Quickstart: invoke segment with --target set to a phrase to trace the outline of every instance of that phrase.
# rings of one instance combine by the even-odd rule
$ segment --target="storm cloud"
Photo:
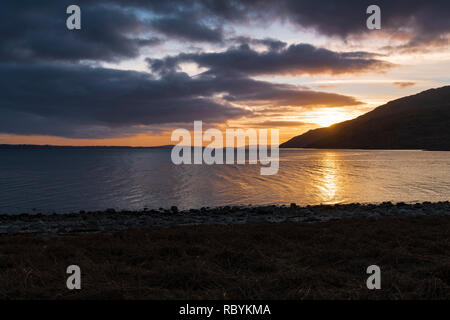
[[[141,126],[143,130],[150,130],[144,126],[155,124],[177,122],[188,122],[198,119],[211,122],[222,121],[246,115],[248,111],[216,102],[212,99],[193,94],[183,87],[188,78],[154,80],[146,73],[80,66],[54,66],[50,65],[16,66],[7,66],[1,65],[0,71],[3,76],[0,80],[2,91],[0,98],[0,130],[3,133],[48,135],[83,138],[96,137],[104,137],[123,134],[129,131],[134,132]]]
[[[205,42],[222,42],[224,39],[223,31],[220,27],[214,28],[197,22],[196,16],[187,15],[180,17],[167,17],[156,19],[150,23],[153,29],[169,37],[173,37],[181,40]]]
[[[219,43],[232,39],[224,30],[233,30],[234,26],[245,25],[250,21],[262,28],[275,21],[287,21],[301,28],[311,29],[323,35],[344,38],[356,35],[368,34],[365,9],[373,2],[363,0],[352,0],[341,2],[330,0],[319,1],[313,0],[279,0],[275,1],[263,0],[201,0],[197,1],[165,0],[146,1],[142,0],[81,0],[77,2],[82,9],[82,32],[67,32],[65,25],[65,9],[73,2],[66,0],[42,0],[38,1],[26,0],[20,1],[8,0],[2,2],[0,33],[2,40],[0,44],[0,58],[4,61],[21,61],[52,60],[75,61],[85,60],[116,61],[129,58],[137,57],[142,48],[153,46],[170,39]],[[448,44],[450,29],[450,1],[402,0],[395,1],[381,0],[376,3],[382,8],[382,31],[393,37],[405,37],[409,40],[400,48],[409,49]]]
[[[450,32],[450,2],[442,0],[431,1],[427,0],[380,0],[375,3],[368,0],[349,0],[342,2],[331,0],[318,1],[314,0],[213,0],[200,0],[195,2],[179,0],[172,1],[156,0],[149,1],[141,0],[108,0],[126,6],[134,6],[159,14],[180,14],[194,11],[207,20],[217,23],[245,24],[249,21],[258,22],[263,26],[276,20],[289,22],[302,28],[312,29],[323,35],[347,38],[351,36],[365,34],[369,32],[366,27],[366,10],[369,5],[376,4],[381,8],[382,16],[382,31],[392,34],[409,36],[408,47],[415,48],[432,44],[448,45],[448,36]]]
[[[312,105],[337,106],[359,104],[354,98],[337,94],[316,92],[304,88],[255,80],[243,77],[217,77],[209,75],[193,78],[182,72],[168,74],[157,79],[148,73],[89,67],[80,65],[41,65],[0,65],[0,84],[2,91],[0,98],[0,132],[12,134],[43,135],[51,135],[75,138],[101,138],[133,134],[150,130],[151,125],[174,123],[188,123],[198,119],[212,123],[222,123],[228,120],[251,116],[253,111],[238,105],[245,102],[246,106],[273,105],[298,105],[307,107]]]
[[[0,43],[0,57],[2,61],[25,62],[60,61],[77,62],[81,60],[106,61],[117,61],[138,56],[140,48],[159,44],[162,40],[154,35],[149,35],[147,31],[149,27],[148,22],[138,17],[136,13],[120,10],[120,8],[92,4],[82,8],[82,32],[68,32],[66,25],[66,16],[65,11],[68,5],[63,1],[44,1],[8,1],[2,3],[2,10],[0,10],[0,35],[2,39]]]
[[[254,50],[246,43],[222,52],[202,53],[187,54],[183,53],[176,56],[163,59],[147,59],[150,67],[154,72],[167,72],[178,67],[181,62],[194,62],[201,67],[208,68],[211,73],[242,73],[247,75],[300,74],[319,74],[323,73],[334,74],[354,73],[372,71],[379,71],[386,70],[394,65],[375,58],[373,54],[366,52],[335,52],[324,48],[320,48],[307,44],[294,44],[282,49],[280,45],[275,47],[269,45],[269,49],[262,52]]]

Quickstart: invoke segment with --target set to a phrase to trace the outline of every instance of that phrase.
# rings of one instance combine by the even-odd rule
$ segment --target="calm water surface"
[[[0,213],[45,212],[67,213],[82,210],[102,210],[108,208],[122,209],[165,208],[175,205],[181,208],[198,208],[203,206],[275,204],[332,204],[336,203],[398,201],[410,202],[423,201],[450,201],[450,152],[402,151],[322,150],[280,150],[280,172],[273,176],[261,176],[258,165],[190,165],[174,166],[170,160],[170,149],[40,149],[35,150],[0,150]]]

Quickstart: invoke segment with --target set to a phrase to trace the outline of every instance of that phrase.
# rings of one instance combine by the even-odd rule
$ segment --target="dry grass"
[[[38,236],[0,236],[0,299],[38,298],[43,299],[94,299],[133,299],[137,298],[158,299],[450,299],[450,216],[431,216],[426,217],[387,217],[379,220],[359,219],[337,220],[324,223],[293,223],[157,228],[93,234],[82,234],[49,238]],[[71,264],[80,265],[82,272],[82,290],[68,291],[65,286],[66,267]],[[382,270],[382,290],[371,291],[366,288],[366,267],[372,264],[378,264]]]

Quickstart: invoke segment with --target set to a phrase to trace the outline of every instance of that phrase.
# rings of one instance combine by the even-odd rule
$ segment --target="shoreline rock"
[[[134,228],[188,226],[206,224],[235,224],[260,223],[303,222],[303,223],[322,222],[334,219],[345,219],[358,217],[379,219],[385,216],[395,216],[450,215],[450,201],[433,203],[427,202],[413,204],[384,202],[380,204],[361,204],[357,203],[332,205],[300,206],[294,203],[289,206],[284,205],[246,206],[227,206],[223,207],[180,210],[173,206],[169,209],[150,210],[146,208],[141,211],[117,211],[110,209],[103,211],[60,214],[36,214],[0,215],[0,235],[23,234],[51,234],[49,235],[95,232],[115,231]]]

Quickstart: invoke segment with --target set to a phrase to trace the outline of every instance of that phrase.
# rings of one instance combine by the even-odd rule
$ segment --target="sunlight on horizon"
[[[328,127],[334,124],[353,119],[359,115],[352,112],[332,109],[326,108],[328,109],[319,110],[315,112],[308,119],[308,121],[316,124],[322,127]]]

